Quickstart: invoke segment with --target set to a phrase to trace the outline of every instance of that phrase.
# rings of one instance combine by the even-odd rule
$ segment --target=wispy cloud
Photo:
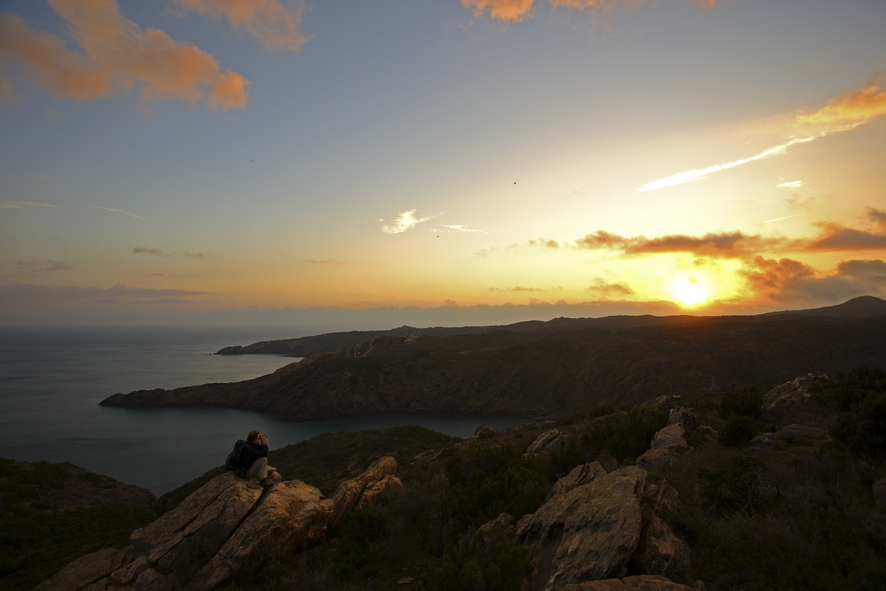
[[[801,181],[790,181],[792,182],[787,182],[777,185],[777,188],[799,188],[804,183]]]
[[[876,117],[886,114],[886,90],[869,84],[860,91],[851,91],[830,101],[828,105],[810,114],[800,113],[793,117],[794,124],[807,134],[802,137],[796,137],[749,157],[704,168],[684,171],[639,187],[636,191],[649,191],[699,180],[711,174],[786,153],[789,147],[803,143],[807,143],[834,133],[848,131],[866,123]],[[784,183],[779,187],[792,187],[791,183]]]
[[[404,212],[400,212],[391,224],[382,225],[381,229],[383,233],[390,234],[395,234],[404,232],[413,228],[418,224],[431,220],[436,216],[415,217],[416,209],[412,209]],[[386,220],[378,220],[383,222]]]
[[[12,201],[0,200],[0,209],[23,209],[37,207],[43,207],[56,208],[58,205],[44,203],[23,201]]]
[[[737,167],[752,162],[765,159],[775,155],[785,154],[788,148],[794,145],[813,141],[818,136],[809,136],[801,138],[795,138],[783,143],[765,150],[753,156],[730,162],[714,165],[701,169],[694,169],[678,173],[662,179],[648,183],[636,189],[643,192],[687,183],[704,178],[710,174]]]
[[[133,250],[133,254],[142,254],[146,255],[166,257],[170,256],[175,255],[175,252],[165,253],[160,249],[156,248],[134,247]]]
[[[109,288],[64,286],[58,285],[9,284],[0,287],[0,304],[19,304],[23,302],[32,303],[41,302],[45,303],[77,302],[144,304],[192,303],[191,300],[181,299],[208,294],[204,292],[175,289],[161,289],[139,288],[125,283],[115,285]]]
[[[281,51],[285,50],[298,51],[307,39],[298,29],[305,3],[300,0],[292,0],[285,2],[278,0],[172,0],[185,11],[193,11],[216,20],[226,19],[232,27],[244,29],[264,45],[267,49]]]
[[[29,67],[33,72],[32,79],[57,99],[68,98],[91,100],[129,92],[137,87],[141,93],[140,106],[156,99],[177,99],[192,102],[204,99],[210,107],[222,110],[246,107],[248,81],[240,74],[222,69],[213,56],[189,43],[175,40],[161,30],[141,28],[121,15],[116,0],[48,0],[58,16],[65,21],[78,49],[68,49],[62,37],[30,29],[21,16],[11,13],[0,15],[0,59],[17,61]],[[11,83],[4,81],[2,87],[11,88]]]
[[[455,224],[451,225],[441,224],[439,227],[430,229],[431,232],[448,233],[454,232],[457,233],[488,233],[482,230],[469,228],[468,226],[459,224]]]
[[[190,258],[204,258],[204,253],[200,252],[196,253],[185,252],[183,256]]]
[[[16,271],[21,274],[40,274],[58,271],[68,271],[73,270],[73,266],[61,261],[51,260],[35,261],[17,261],[16,266]]]
[[[145,218],[132,213],[117,209],[98,206],[95,206],[99,209],[104,210],[109,212],[118,213],[124,214],[140,220],[145,220]]]
[[[586,292],[595,297],[609,299],[615,297],[623,298],[633,296],[636,292],[625,283],[621,282],[612,283],[598,277],[593,280],[592,284],[585,289]]]
[[[551,291],[550,289],[529,287],[516,286],[509,288],[502,288],[490,287],[488,291],[495,292],[502,292],[529,293],[533,293],[546,292]]]

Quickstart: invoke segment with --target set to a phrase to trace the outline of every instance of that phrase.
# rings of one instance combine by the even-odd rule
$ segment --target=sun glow
[[[671,292],[675,300],[687,306],[692,306],[707,301],[710,296],[707,289],[695,278],[687,277],[681,277],[672,282],[670,286]]]

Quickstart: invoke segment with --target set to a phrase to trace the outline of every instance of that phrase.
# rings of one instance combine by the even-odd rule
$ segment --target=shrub
[[[756,434],[755,424],[752,418],[748,416],[734,415],[728,418],[722,428],[719,435],[719,439],[722,444],[729,447],[738,447],[743,445],[750,441]]]
[[[722,418],[726,419],[732,416],[743,416],[756,418],[761,414],[762,402],[762,394],[756,386],[751,386],[738,391],[731,391],[724,394],[717,408],[718,412]]]

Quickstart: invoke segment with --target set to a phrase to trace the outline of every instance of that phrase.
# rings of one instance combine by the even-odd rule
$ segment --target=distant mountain
[[[316,353],[337,351],[342,348],[352,346],[381,337],[416,337],[427,336],[442,337],[469,334],[486,334],[494,332],[507,331],[515,333],[546,333],[584,329],[609,329],[686,323],[695,321],[698,317],[684,315],[663,317],[648,315],[636,316],[613,316],[598,318],[558,318],[548,321],[527,321],[509,325],[486,326],[417,328],[408,326],[382,331],[356,331],[331,333],[297,338],[257,342],[246,346],[229,346],[217,351],[217,355],[262,354],[272,354],[295,357],[307,357]],[[795,315],[840,317],[856,319],[886,315],[886,301],[872,296],[862,296],[839,305],[806,310],[775,312],[763,316]]]
[[[872,296],[860,296],[838,305],[806,310],[788,311],[771,313],[770,315],[792,315],[815,316],[825,316],[839,318],[852,318],[857,319],[881,316],[886,316],[886,301]]]
[[[383,336],[332,352],[319,353],[254,380],[229,384],[209,384],[169,390],[162,389],[112,395],[100,404],[111,406],[140,407],[210,405],[287,415],[299,421],[381,413],[482,412],[518,414],[540,418],[556,417],[587,410],[601,403],[621,404],[646,401],[662,395],[694,395],[752,385],[767,388],[811,372],[832,374],[862,365],[886,366],[886,316],[873,316],[862,319],[791,313],[778,315],[722,317],[625,317],[621,319],[559,319],[527,326],[445,336]]]

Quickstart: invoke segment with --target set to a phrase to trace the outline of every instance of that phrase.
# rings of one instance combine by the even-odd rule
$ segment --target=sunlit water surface
[[[531,421],[515,416],[446,414],[424,415],[386,415],[297,423],[275,416],[239,410],[207,408],[125,409],[99,406],[99,402],[113,393],[156,388],[171,388],[213,382],[241,381],[264,375],[297,360],[271,355],[220,356],[211,354],[225,346],[296,336],[291,334],[252,333],[241,330],[138,329],[62,329],[0,330],[0,456],[21,461],[69,462],[127,483],[145,487],[158,496],[222,464],[234,441],[255,429],[267,434],[272,449],[302,441],[323,433],[369,429],[415,424],[457,437],[469,437],[482,421],[497,431]]]

